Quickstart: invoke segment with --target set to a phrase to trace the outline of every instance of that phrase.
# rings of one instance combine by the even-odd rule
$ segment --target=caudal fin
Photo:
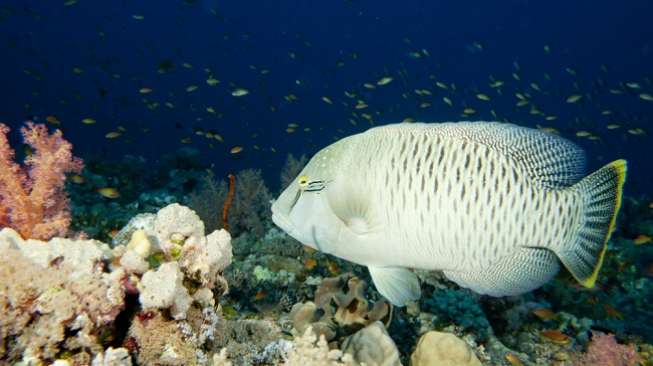
[[[581,210],[582,216],[575,238],[557,253],[563,264],[575,278],[585,287],[590,287],[594,286],[604,259],[608,241],[615,227],[616,219],[622,200],[622,191],[626,176],[627,164],[626,160],[617,160],[610,163],[583,179],[571,188],[579,192],[582,198],[583,206]]]

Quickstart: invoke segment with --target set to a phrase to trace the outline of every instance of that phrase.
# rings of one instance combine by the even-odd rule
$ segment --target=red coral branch
[[[14,161],[15,153],[9,145],[7,134],[10,128],[0,123],[0,227],[8,226],[14,228],[25,238],[46,239],[56,236],[65,236],[71,220],[68,197],[64,189],[65,185],[66,173],[80,173],[83,168],[83,162],[78,158],[72,156],[72,145],[63,138],[60,129],[49,135],[46,126],[28,122],[21,130],[26,144],[33,148],[34,153],[26,159],[22,167]]]
[[[235,191],[235,177],[232,173],[228,175],[229,181],[229,190],[225,201],[223,207],[223,217],[222,215],[223,222],[223,226],[225,230],[229,231],[228,214],[230,207],[231,207]]]

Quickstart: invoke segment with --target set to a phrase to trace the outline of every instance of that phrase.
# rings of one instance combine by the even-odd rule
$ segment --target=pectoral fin
[[[369,266],[368,268],[376,289],[395,306],[403,306],[409,301],[420,299],[421,293],[419,282],[416,275],[408,269],[396,267],[377,267]]]

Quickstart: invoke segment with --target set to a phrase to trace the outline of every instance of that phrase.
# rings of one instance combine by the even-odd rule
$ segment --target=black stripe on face
[[[307,185],[306,189],[304,190],[307,192],[317,192],[323,190],[326,186],[326,182],[322,180],[317,180],[315,181],[310,181]]]

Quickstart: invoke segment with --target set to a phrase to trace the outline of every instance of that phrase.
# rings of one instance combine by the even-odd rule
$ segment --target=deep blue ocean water
[[[44,122],[47,116],[55,116],[67,139],[74,143],[76,155],[87,157],[99,154],[118,160],[123,154],[141,154],[152,159],[184,146],[197,147],[219,175],[251,167],[263,169],[273,188],[287,152],[310,155],[336,139],[372,126],[361,114],[369,112],[376,126],[409,118],[421,121],[492,120],[492,109],[499,119],[523,125],[554,127],[587,150],[590,171],[618,157],[631,161],[627,194],[650,193],[651,171],[653,102],[639,98],[639,93],[653,95],[653,29],[650,25],[653,3],[643,0],[622,2],[602,1],[342,1],[80,1],[68,6],[62,1],[4,1],[0,6],[0,80],[3,90],[0,102],[0,120],[16,128],[29,118]],[[198,130],[213,130],[225,138],[222,143],[194,134]],[[515,93],[529,93],[531,104],[518,109]],[[374,83],[386,76],[394,78],[391,83],[368,90],[363,83]],[[122,125],[126,131],[116,140],[104,136]],[[504,82],[500,96],[490,85],[491,77]],[[230,94],[237,88],[246,88],[250,94],[237,98]],[[573,94],[584,95],[578,103],[567,103],[566,98]],[[577,131],[589,131],[597,140],[576,136]],[[461,116],[464,107],[476,109],[475,115]],[[209,74],[221,82],[214,86],[206,85]],[[416,95],[414,89],[428,89],[432,96]],[[369,106],[359,110],[353,107],[360,98]],[[242,153],[230,154],[232,146],[244,146]],[[285,132],[290,123],[299,125],[294,133]],[[477,99],[478,92],[490,96],[490,102]],[[98,122],[88,126],[80,121],[90,117]],[[435,86],[436,81],[448,84],[449,91]],[[528,113],[534,104],[544,115]],[[140,88],[152,88],[151,94],[139,94]],[[607,124],[620,124],[619,129],[607,130]],[[443,102],[444,95],[452,100],[452,108]],[[198,87],[194,92],[185,91],[190,84]],[[557,116],[556,120],[546,121],[543,116]],[[611,94],[610,89],[622,90],[623,94]],[[420,108],[422,102],[432,103],[430,107]],[[353,100],[343,92],[355,93]],[[627,132],[639,128],[639,135]],[[322,101],[327,96],[334,104]],[[635,82],[639,88],[626,86]]]

